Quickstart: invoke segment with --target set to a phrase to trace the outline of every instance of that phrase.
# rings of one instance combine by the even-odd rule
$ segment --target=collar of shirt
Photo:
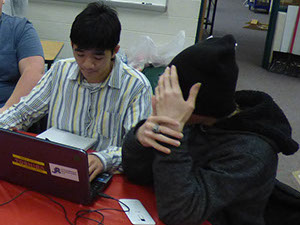
[[[120,89],[121,87],[121,79],[120,74],[122,74],[123,67],[121,65],[122,62],[118,55],[116,53],[114,64],[111,72],[105,81],[103,82],[102,83],[100,87],[101,88],[105,87],[107,85],[113,88]],[[81,75],[78,65],[76,62],[75,58],[74,60],[75,65],[76,63],[76,68],[75,68],[73,73],[69,73],[71,74],[67,77],[71,80],[77,80],[80,85],[84,83],[82,82],[83,78]]]

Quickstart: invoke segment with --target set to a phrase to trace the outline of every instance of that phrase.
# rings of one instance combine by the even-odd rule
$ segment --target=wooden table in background
[[[54,61],[57,57],[62,49],[64,45],[64,42],[51,41],[47,40],[41,40],[41,43],[43,48],[45,60],[45,62],[47,65],[47,69],[49,69]]]

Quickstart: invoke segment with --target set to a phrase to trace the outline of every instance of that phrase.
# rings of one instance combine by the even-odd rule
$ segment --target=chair
[[[149,80],[152,87],[153,95],[155,92],[155,87],[157,86],[159,78],[159,76],[163,74],[165,70],[166,67],[155,67],[151,65],[149,66],[144,68],[142,72],[148,79]]]

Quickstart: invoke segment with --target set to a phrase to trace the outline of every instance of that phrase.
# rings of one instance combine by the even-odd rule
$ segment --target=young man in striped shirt
[[[151,113],[151,87],[149,81],[139,72],[123,63],[118,55],[121,25],[116,12],[108,6],[98,3],[91,3],[78,15],[73,23],[70,36],[73,52],[75,58],[66,59],[56,62],[27,97],[23,98],[19,103],[11,107],[0,116],[0,127],[7,128],[27,129],[36,121],[48,114],[47,128],[53,127],[83,136],[94,138],[98,140],[94,147],[95,153],[89,155],[90,181],[99,173],[106,171],[113,172],[120,169],[122,137],[139,121],[148,117]]]

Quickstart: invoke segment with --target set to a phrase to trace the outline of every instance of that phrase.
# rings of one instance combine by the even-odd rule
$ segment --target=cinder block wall
[[[147,35],[151,37],[156,45],[161,45],[170,41],[180,30],[184,30],[186,35],[185,43],[185,47],[193,44],[195,40],[198,20],[199,11],[201,0],[168,0],[168,8],[166,12],[158,12],[146,10],[122,8],[115,8],[118,12],[122,27],[121,39],[120,44],[122,49],[127,50],[128,46],[134,44],[138,36],[143,35]],[[70,45],[69,36],[71,25],[76,15],[84,9],[87,4],[60,1],[34,0],[29,0],[29,6],[27,12],[27,18],[32,22],[38,33],[41,39],[48,40],[62,41],[66,44],[58,58],[63,58],[72,57],[72,53]]]

